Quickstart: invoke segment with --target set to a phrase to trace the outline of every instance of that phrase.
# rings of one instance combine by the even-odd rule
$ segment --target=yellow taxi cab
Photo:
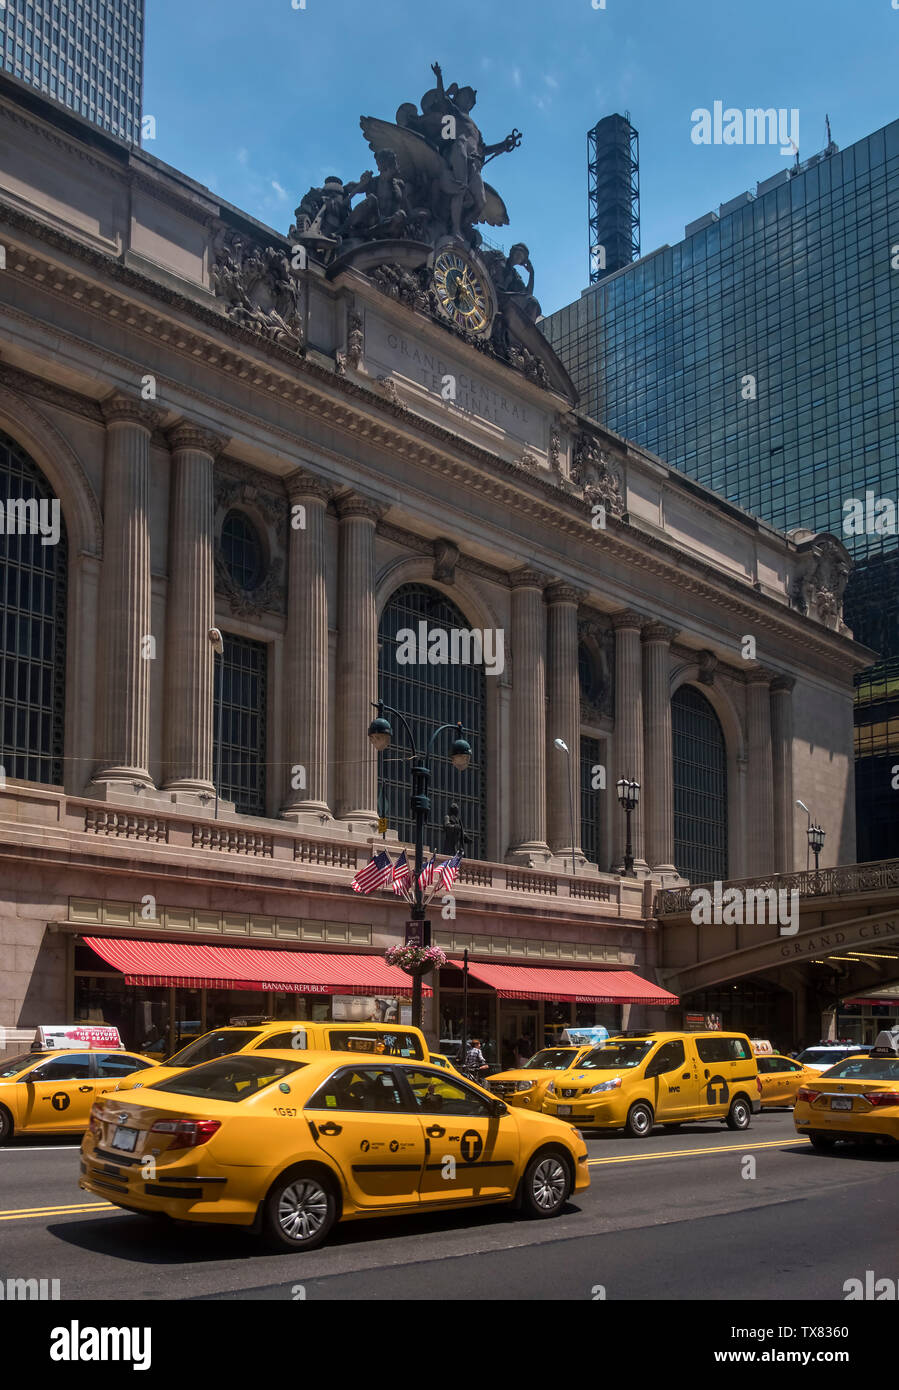
[[[761,1089],[755,1055],[746,1034],[721,1031],[696,1033],[646,1030],[622,1033],[589,1052],[574,1065],[548,1083],[542,1111],[583,1128],[622,1128],[632,1137],[645,1137],[657,1122],[670,1129],[687,1122],[718,1119],[734,1130],[745,1130],[761,1107]]]
[[[813,1148],[819,1151],[832,1151],[838,1142],[898,1144],[899,1140],[899,1028],[880,1034],[869,1054],[847,1057],[799,1088],[793,1114],[795,1129],[809,1138]]]
[[[429,1052],[428,1059],[431,1064],[449,1071],[455,1076],[461,1077],[461,1074],[455,1066],[450,1058],[444,1054],[432,1052]]]
[[[152,1069],[153,1059],[123,1049],[116,1029],[73,1026],[69,1028],[38,1028],[31,1051],[0,1062],[0,1145],[8,1142],[14,1135],[26,1133],[54,1134],[79,1133],[87,1127],[90,1109],[96,1098],[112,1091],[120,1079],[132,1073]],[[66,1042],[80,1044],[75,1046],[57,1045]]]
[[[509,1070],[493,1075],[485,1083],[487,1089],[511,1105],[540,1110],[548,1084],[558,1072],[564,1071],[577,1063],[578,1059],[591,1051],[591,1046],[558,1045],[542,1049],[529,1059],[523,1068]]]
[[[586,1144],[574,1128],[543,1115],[513,1110],[475,1085],[430,1064],[383,1056],[353,1057],[337,1053],[255,1050],[226,1055],[136,1091],[105,1097],[94,1105],[82,1148],[80,1187],[126,1210],[180,1220],[251,1228],[277,1248],[305,1251],[322,1243],[336,1221],[494,1203],[509,1203],[534,1218],[558,1216],[571,1194],[589,1187]]]
[[[757,1062],[762,1091],[762,1109],[772,1109],[778,1107],[789,1107],[794,1105],[797,1091],[799,1087],[817,1079],[820,1074],[812,1068],[808,1068],[796,1060],[774,1053],[769,1054],[757,1054]]]
[[[260,1049],[310,1051],[348,1051],[425,1060],[429,1054],[424,1034],[416,1027],[395,1024],[281,1020],[262,1022],[252,1026],[228,1026],[209,1032],[194,1040],[146,1076],[128,1078],[118,1087],[119,1091],[134,1089],[166,1079],[188,1068],[234,1053]]]

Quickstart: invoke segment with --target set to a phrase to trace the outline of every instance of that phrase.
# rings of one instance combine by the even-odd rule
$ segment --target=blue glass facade
[[[899,854],[899,793],[892,789],[892,767],[899,764],[899,556],[896,533],[844,535],[844,502],[869,491],[899,503],[899,126],[899,120],[845,150],[817,156],[792,177],[785,170],[717,218],[708,217],[677,245],[663,248],[584,291],[579,300],[545,319],[541,326],[575,381],[584,408],[608,427],[639,443],[739,505],[784,530],[831,531],[843,540],[858,565],[847,594],[846,617],[860,639],[882,652],[882,665],[858,681],[857,716],[858,786],[859,859]]]
[[[134,144],[140,144],[143,54],[144,0],[7,0],[0,8],[0,68],[29,83],[107,131]]]

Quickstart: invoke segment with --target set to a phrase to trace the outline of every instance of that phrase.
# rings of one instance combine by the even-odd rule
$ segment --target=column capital
[[[645,624],[641,630],[641,638],[644,643],[652,643],[656,642],[669,644],[677,637],[678,629],[673,628],[659,621],[654,620]]]
[[[757,667],[746,672],[744,678],[746,683],[751,686],[770,685],[774,674],[766,668],[762,667]]]
[[[511,573],[509,577],[512,589],[523,588],[534,588],[543,590],[550,581],[547,575],[535,569],[524,567]]]
[[[137,424],[150,432],[160,424],[164,413],[158,406],[154,406],[137,398],[122,392],[115,392],[101,402],[101,411],[107,425],[121,422]]]
[[[313,498],[326,504],[333,495],[335,490],[334,485],[308,472],[304,469],[298,468],[285,479],[285,484],[289,500],[293,502],[303,498]]]
[[[773,677],[770,688],[772,694],[791,694],[796,684],[796,678],[785,674],[778,674]]]
[[[190,449],[205,453],[214,458],[224,449],[226,441],[213,432],[186,419],[178,422],[165,433],[173,451]]]
[[[577,607],[586,597],[586,591],[564,581],[551,581],[545,590],[545,598],[548,604],[552,605],[569,604]]]
[[[647,622],[646,616],[631,609],[624,609],[610,614],[611,625],[615,631],[630,629],[640,630]]]
[[[385,513],[386,508],[372,499],[351,491],[345,491],[335,497],[335,504],[340,520],[351,518],[365,518],[377,523]]]

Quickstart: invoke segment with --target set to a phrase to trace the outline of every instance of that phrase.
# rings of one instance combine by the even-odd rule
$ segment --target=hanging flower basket
[[[403,945],[389,948],[385,956],[386,963],[399,968],[411,976],[422,976],[446,964],[447,958],[442,950],[434,946],[424,947],[414,940]]]

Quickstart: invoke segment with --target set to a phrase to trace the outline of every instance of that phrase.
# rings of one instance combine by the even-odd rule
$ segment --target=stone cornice
[[[166,432],[168,441],[173,451],[190,450],[204,453],[216,458],[225,448],[227,441],[213,432],[190,421],[185,420],[177,423]]]
[[[107,425],[130,423],[145,429],[151,434],[163,417],[163,413],[159,408],[141,400],[121,392],[115,392],[100,402],[101,412]]]
[[[0,384],[6,385],[12,389],[85,418],[102,427],[104,422],[99,403],[56,383],[0,362]]]
[[[482,494],[562,536],[583,540],[592,517],[585,501],[564,491],[553,481],[522,472],[492,453],[455,436],[447,428],[390,405],[380,393],[237,326],[218,311],[174,291],[14,209],[0,205],[0,218],[100,270],[108,281],[137,289],[216,330],[217,343],[158,313],[88,282],[48,262],[40,265],[40,289],[65,296],[152,336],[195,365],[198,357],[230,377],[244,380],[328,423],[329,427],[365,440],[368,446],[395,453],[447,478],[467,495]],[[609,516],[603,542],[610,557],[652,575],[683,595],[695,595],[759,630],[768,630],[832,663],[847,659],[859,670],[866,664],[852,640],[809,622],[775,599],[753,592],[747,585],[661,539]],[[11,249],[9,268],[33,271],[38,262],[33,253]],[[192,395],[208,409],[209,395],[178,382],[171,383],[181,395]],[[233,417],[259,432],[260,417],[228,407]],[[134,371],[134,363],[98,348],[94,350],[121,369]],[[264,423],[267,433],[297,444],[295,432]],[[227,339],[252,349],[252,357],[226,346]],[[6,308],[7,315],[32,324],[34,317]]]

